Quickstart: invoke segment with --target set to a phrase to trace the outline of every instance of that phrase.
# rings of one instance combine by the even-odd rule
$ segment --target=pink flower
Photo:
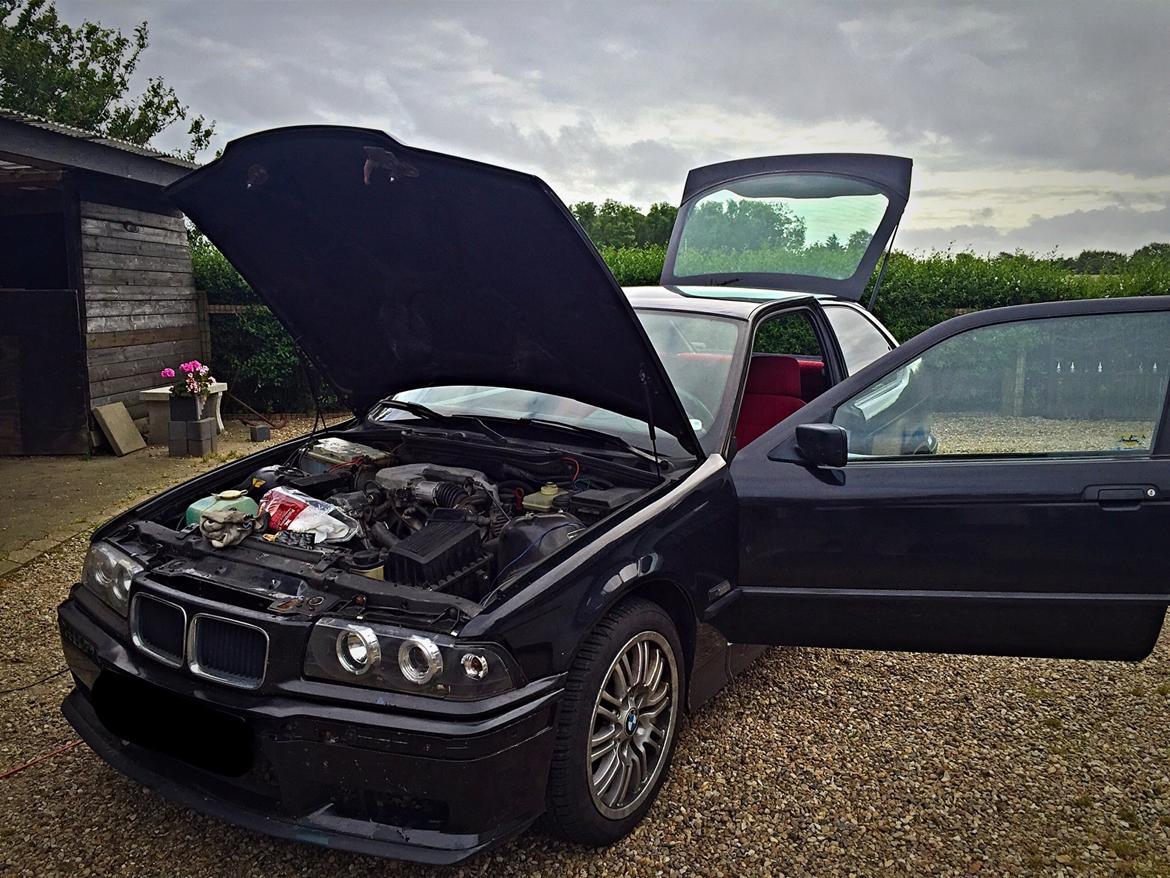
[[[203,368],[202,364],[197,360],[193,360],[188,364],[193,368],[189,371],[197,371]]]
[[[175,370],[169,367],[162,369],[160,374],[162,378],[171,379],[175,378],[176,374]]]

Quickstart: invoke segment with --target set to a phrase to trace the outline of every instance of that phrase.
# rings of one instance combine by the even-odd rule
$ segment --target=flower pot
[[[201,419],[203,415],[204,400],[197,396],[177,396],[172,394],[170,400],[170,417],[172,421],[192,421]]]

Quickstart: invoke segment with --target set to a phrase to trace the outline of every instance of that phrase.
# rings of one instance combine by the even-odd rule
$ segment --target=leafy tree
[[[130,80],[150,39],[146,21],[135,27],[131,36],[87,19],[75,27],[61,20],[51,0],[0,0],[0,106],[144,146],[175,122],[188,121],[186,158],[193,158],[208,146],[216,124],[201,115],[193,115],[161,77],[150,77],[142,93],[129,98]]]
[[[1170,243],[1150,243],[1134,251],[1130,258],[1132,262],[1140,263],[1144,262],[1155,263],[1160,263],[1163,265],[1170,265]]]
[[[659,202],[651,205],[638,229],[638,246],[661,245],[666,245],[669,241],[677,213],[677,207],[665,202]]]
[[[572,205],[571,212],[596,246],[612,248],[658,246],[667,244],[678,208],[663,202],[653,204],[644,215],[637,207],[608,198],[600,207],[592,202],[580,202]]]
[[[1128,261],[1126,256],[1119,252],[1100,250],[1084,250],[1075,257],[1063,261],[1066,267],[1077,274],[1114,274],[1124,270]]]

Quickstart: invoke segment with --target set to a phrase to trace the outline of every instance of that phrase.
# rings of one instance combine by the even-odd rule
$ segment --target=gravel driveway
[[[774,649],[684,728],[671,777],[649,818],[631,837],[608,851],[590,853],[532,834],[443,875],[862,875],[1170,875],[1170,748],[1166,740],[1170,687],[1170,634],[1142,665]],[[277,840],[232,828],[173,806],[117,775],[81,744],[0,780],[0,875],[202,875],[263,876],[420,875],[428,871]],[[0,689],[17,686],[60,668],[53,609],[80,566],[85,540],[78,537],[19,570],[0,585]],[[69,681],[65,675],[29,689],[0,696],[0,774],[76,739],[57,709]]]

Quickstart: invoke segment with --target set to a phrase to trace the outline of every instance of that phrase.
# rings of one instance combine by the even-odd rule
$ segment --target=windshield
[[[667,371],[701,446],[708,452],[718,449],[733,400],[728,380],[742,331],[742,322],[713,316],[660,311],[637,311],[637,315]],[[513,419],[531,417],[599,431],[613,435],[636,447],[648,450],[650,442],[646,422],[563,397],[535,391],[493,386],[458,385],[421,388],[395,393],[395,400],[420,403],[442,414],[465,414]],[[672,456],[690,456],[674,438],[658,429],[655,436],[659,452]],[[383,421],[415,418],[414,414],[398,409],[381,409],[373,419]]]
[[[869,183],[827,174],[768,174],[740,180],[700,197],[688,210],[673,270],[678,277],[735,273],[791,274],[839,280],[853,277],[882,220],[888,206],[888,198]]]

